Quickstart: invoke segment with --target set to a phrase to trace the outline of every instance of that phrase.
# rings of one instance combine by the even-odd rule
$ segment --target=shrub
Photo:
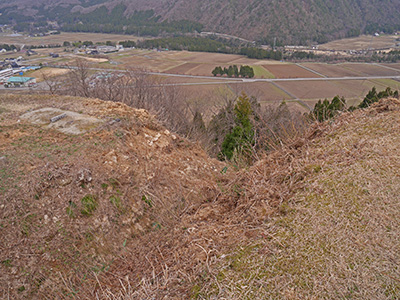
[[[98,206],[98,202],[96,196],[88,194],[89,195],[84,196],[81,200],[82,207],[81,212],[83,215],[88,216],[92,215],[95,210],[96,210]]]

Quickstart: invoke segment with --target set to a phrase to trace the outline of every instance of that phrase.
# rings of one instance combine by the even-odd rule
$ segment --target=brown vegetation
[[[58,298],[75,297],[80,299],[107,298],[141,299],[145,298],[168,299],[208,298],[251,299],[257,297],[284,299],[352,297],[356,299],[391,299],[399,295],[397,266],[399,262],[398,224],[397,183],[399,164],[396,153],[400,141],[397,132],[400,104],[397,100],[383,100],[369,109],[344,114],[331,124],[314,125],[302,138],[296,139],[260,160],[254,167],[235,173],[229,166],[208,158],[202,150],[164,129],[146,111],[133,109],[123,104],[90,99],[54,96],[4,96],[0,98],[1,133],[0,138],[0,166],[1,174],[0,231],[3,243],[0,247],[0,295],[4,298]],[[68,135],[19,119],[23,112],[49,106],[90,115],[103,121],[100,125],[81,135]]]
[[[296,65],[290,64],[285,65],[281,64],[283,65],[264,65],[263,67],[273,74],[276,78],[313,78],[320,77],[320,76],[314,73],[300,67]]]
[[[147,112],[130,108],[123,104],[89,99],[41,95],[37,96],[1,96],[0,102],[2,122],[0,139],[1,159],[1,221],[0,228],[2,239],[0,251],[1,262],[0,297],[21,298],[68,297],[91,298],[100,292],[96,279],[111,266],[117,257],[136,245],[146,233],[152,234],[169,230],[172,224],[179,222],[183,213],[194,210],[212,195],[208,191],[216,188],[215,177],[222,176],[218,171],[223,168],[222,164],[208,158],[202,150],[163,128]],[[23,112],[49,106],[93,116],[103,121],[88,132],[80,135],[68,135],[19,118]]]

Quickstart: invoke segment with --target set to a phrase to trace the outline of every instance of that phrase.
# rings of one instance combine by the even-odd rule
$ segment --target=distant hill
[[[93,0],[60,0],[56,1],[44,0],[33,1],[19,0],[11,2],[0,0],[0,23],[44,22],[48,20],[55,20],[62,24],[84,25],[88,26],[101,21],[103,25],[102,31],[125,31],[128,26],[129,33],[133,33],[140,28],[148,28],[142,34],[155,35],[163,32],[203,30],[225,33],[270,44],[276,36],[278,43],[290,43],[303,44],[315,42],[321,43],[330,40],[343,37],[355,36],[361,33],[372,33],[376,31],[392,32],[400,29],[400,2],[393,0],[342,0],[338,1],[318,0],[251,0],[247,1],[227,0],[214,1],[208,0],[135,0],[115,1]],[[186,20],[191,21],[190,26],[176,25],[170,26],[170,30],[148,30],[154,27],[152,23],[157,23],[158,27],[167,27],[165,21],[179,21]],[[104,13],[112,12],[114,8],[114,19],[104,18]],[[99,27],[93,27],[92,31],[98,31]],[[136,26],[130,27],[131,22]],[[197,25],[201,23],[204,27]]]

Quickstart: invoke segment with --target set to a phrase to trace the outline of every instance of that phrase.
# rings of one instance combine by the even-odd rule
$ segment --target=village
[[[24,59],[20,56],[17,58],[6,58],[0,62],[0,84],[7,88],[18,87],[31,87],[35,86],[36,82],[36,78],[32,77],[23,77],[24,73],[28,71],[37,70],[41,68],[40,66],[36,66],[26,65],[23,64]]]
[[[60,58],[60,53],[54,52],[50,52],[47,56],[49,60],[46,59],[42,62],[38,64],[33,64],[34,60],[29,59],[32,56],[38,56],[41,54],[36,51],[31,49],[25,49],[22,46],[19,51],[15,49],[8,51],[4,48],[0,49],[0,54],[7,54],[7,56],[0,61],[0,86],[7,88],[31,88],[37,86],[37,79],[34,77],[27,77],[23,75],[29,71],[34,71],[40,69],[44,66],[47,66],[51,61],[51,59]],[[123,51],[124,47],[121,45],[82,45],[78,47],[75,47],[72,51],[74,55],[87,55],[92,56],[101,55]],[[7,57],[13,54],[23,54],[16,57]]]

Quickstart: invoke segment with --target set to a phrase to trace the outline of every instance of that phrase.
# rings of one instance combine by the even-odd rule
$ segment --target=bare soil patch
[[[368,35],[363,35],[359,37],[343,39],[330,42],[319,46],[320,49],[333,50],[365,50],[369,48],[376,49],[380,49],[393,47],[396,43],[395,39],[399,36],[391,35],[382,35],[378,37]]]
[[[183,64],[178,66],[167,70],[167,73],[178,74],[190,74],[190,72],[189,71],[198,66],[200,65],[196,63],[185,63]]]
[[[338,77],[355,76],[359,76],[360,74],[361,73],[345,68],[345,64],[333,64],[313,63],[303,63],[301,64],[311,69],[328,77]]]
[[[323,99],[328,98],[328,99],[332,98],[337,95],[340,95],[341,91],[339,87],[334,84],[330,82],[326,82],[322,81],[314,82],[300,81],[302,82],[279,82],[279,86],[281,86],[288,91],[299,98],[303,100],[314,99]]]
[[[358,72],[362,74],[373,76],[399,76],[400,74],[400,70],[398,71],[393,70],[377,65],[361,63],[360,64],[354,63],[347,63],[343,65],[346,69],[352,70]]]
[[[27,76],[31,77],[35,77],[37,82],[42,82],[44,79],[44,77],[55,77],[65,75],[71,71],[67,69],[54,68],[46,67],[32,72],[29,72]]]
[[[263,67],[271,73],[277,78],[312,78],[321,77],[314,73],[304,69],[298,66],[290,64],[282,64],[280,65],[263,65]]]
[[[52,128],[64,133],[69,134],[81,134],[95,128],[103,122],[97,118],[75,112],[69,111],[53,108],[48,107],[37,110],[31,111],[21,115],[21,118],[27,120],[32,123],[44,126],[49,129]],[[66,116],[56,122],[51,122],[51,119],[60,115],[64,115]]]
[[[63,44],[64,41],[74,42],[81,41],[93,41],[93,43],[110,41],[115,42],[127,40],[137,40],[138,38],[134,36],[128,35],[111,34],[95,33],[71,33],[63,32],[57,35],[52,35],[41,37],[30,37],[25,35],[19,36],[10,36],[6,34],[1,34],[0,37],[3,43],[11,44],[15,44],[22,45],[22,44],[33,45]]]
[[[392,68],[400,70],[400,64],[398,63],[393,63],[391,64],[382,64],[382,65]]]

